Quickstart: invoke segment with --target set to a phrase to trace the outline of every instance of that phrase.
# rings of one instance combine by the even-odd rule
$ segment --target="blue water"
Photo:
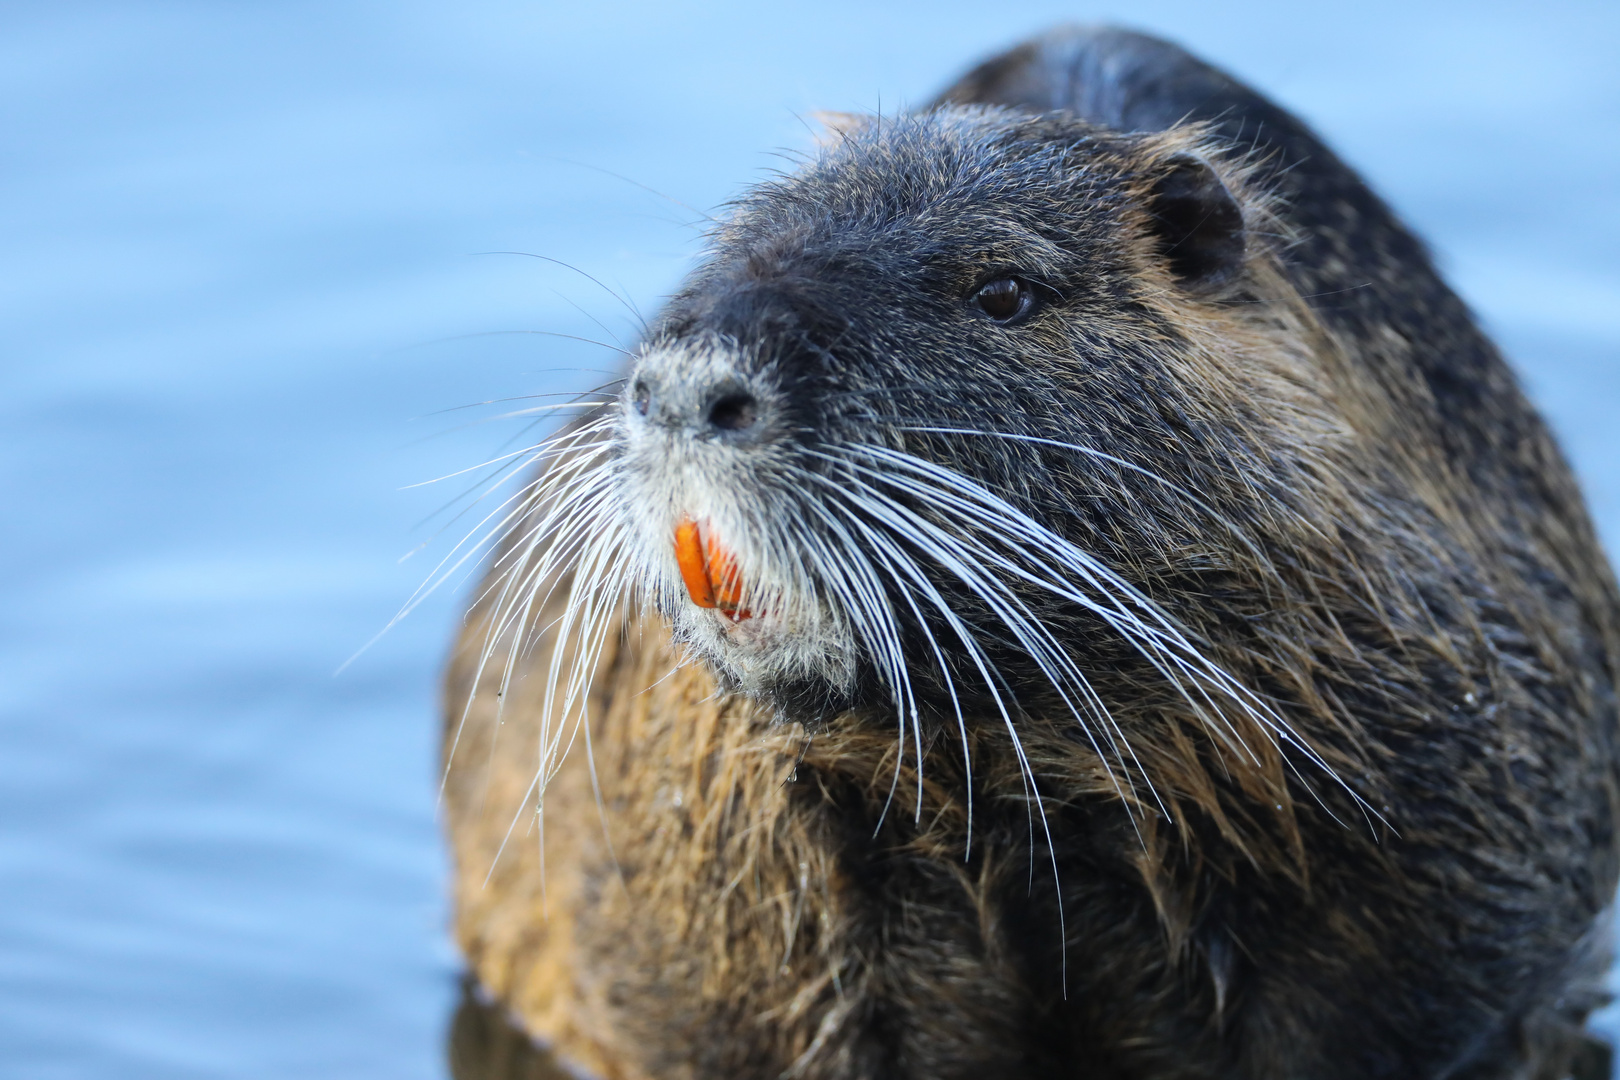
[[[634,319],[601,288],[548,262],[481,251],[526,251],[572,262],[648,309],[670,290],[696,250],[695,207],[708,210],[809,142],[800,113],[897,107],[923,99],[977,56],[1066,17],[1125,21],[1173,36],[1271,92],[1317,125],[1433,243],[1456,284],[1512,355],[1571,452],[1610,545],[1620,530],[1620,5],[1195,3],[895,5],[428,3],[67,3],[0,5],[0,762],[0,1074],[23,1077],[439,1077],[458,963],[446,935],[446,866],[435,823],[435,674],[454,621],[454,590],[433,598],[336,678],[332,672],[382,627],[449,546],[424,520],[459,487],[401,488],[481,461],[515,428],[444,409],[514,394],[590,387],[614,361],[610,350],[510,330],[625,338]]]

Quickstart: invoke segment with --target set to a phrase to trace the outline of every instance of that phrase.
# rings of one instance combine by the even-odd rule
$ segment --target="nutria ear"
[[[816,143],[820,146],[836,146],[846,138],[857,133],[871,123],[872,117],[862,114],[828,111],[815,111],[808,114],[807,119],[821,126],[821,130],[816,136]]]
[[[1233,195],[1206,160],[1189,153],[1178,153],[1161,162],[1149,196],[1150,227],[1158,242],[1158,249],[1180,284],[1192,292],[1208,292],[1226,283],[1242,272],[1246,243],[1243,213]]]

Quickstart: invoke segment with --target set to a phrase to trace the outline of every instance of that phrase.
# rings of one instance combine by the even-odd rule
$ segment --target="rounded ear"
[[[816,145],[821,146],[836,146],[845,139],[858,133],[871,124],[873,118],[867,115],[828,111],[812,111],[807,116],[808,120],[820,125],[821,130],[816,133]]]
[[[1246,240],[1243,212],[1232,194],[1206,160],[1189,153],[1178,153],[1161,162],[1148,199],[1150,226],[1160,253],[1181,286],[1193,292],[1209,292],[1240,275],[1245,260]]]

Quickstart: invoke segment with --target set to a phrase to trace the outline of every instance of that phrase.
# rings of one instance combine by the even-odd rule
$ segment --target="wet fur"
[[[565,639],[563,679],[547,679],[559,618],[579,596],[565,560],[547,560],[547,494],[512,511],[495,571],[469,616],[448,680],[446,805],[457,862],[458,934],[480,980],[566,1058],[601,1077],[1562,1077],[1607,958],[1602,917],[1615,889],[1617,592],[1563,461],[1500,358],[1391,213],[1294,119],[1169,45],[1113,31],[1056,33],[974,71],[942,97],[943,111],[853,125],[801,172],[754,189],[715,233],[712,254],[653,327],[639,355],[668,381],[717,346],[761,401],[775,466],[736,453],[701,466],[737,505],[715,505],[780,606],[819,611],[814,649],[765,673],[738,663],[713,614],[695,613],[631,522],[618,555],[663,614],[601,598],[592,627],[611,627],[594,667]],[[854,446],[945,464],[1115,572],[1171,618],[1213,670],[1174,677],[1093,610],[1030,584],[1017,597],[1082,669],[1107,713],[1078,710],[962,580],[915,555],[950,609],[980,635],[1003,690],[984,680],[940,613],[906,605],[901,578],[888,582],[909,699],[823,581],[787,566],[783,507],[842,505],[813,478],[880,485],[902,458],[850,457]],[[1188,283],[1162,245],[1149,208],[1168,167],[1205,161],[1241,207],[1248,246],[1235,276]],[[965,324],[947,302],[999,267],[1038,277],[1062,299],[1019,328]],[[609,445],[621,492],[657,495],[660,464],[638,466],[627,406],[613,404],[580,446]],[[973,541],[1040,574],[1051,553],[1009,554],[987,530]],[[589,739],[570,728],[569,681],[588,694]],[[940,527],[971,527],[891,489],[891,496]],[[536,769],[550,775],[536,816]]]

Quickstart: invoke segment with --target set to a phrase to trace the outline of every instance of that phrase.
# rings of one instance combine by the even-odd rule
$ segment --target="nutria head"
[[[895,710],[919,737],[927,725],[1011,724],[1020,712],[1062,717],[1067,733],[1127,769],[1120,713],[1168,707],[1244,715],[1272,743],[1282,722],[1224,670],[1200,636],[1209,627],[1176,611],[1178,594],[1265,590],[1252,579],[1271,567],[1255,528],[1280,529],[1297,462],[1334,432],[1310,389],[1308,335],[1287,303],[1254,304],[1257,293],[1282,291],[1272,272],[1277,231],[1264,201],[1194,127],[1138,136],[1105,130],[1064,114],[1035,116],[988,108],[946,108],[922,116],[867,121],[842,131],[804,169],[748,191],[715,234],[710,252],[649,330],[617,403],[579,435],[591,447],[551,481],[558,509],[536,535],[559,530],[561,559],[580,556],[581,620],[624,582],[643,590],[723,683],[806,723],[853,706]]]
[[[1086,450],[1148,465],[1181,437],[1167,415],[1185,411],[1163,357],[1183,336],[1163,309],[1176,295],[1205,304],[1241,277],[1246,246],[1242,208],[1205,159],[1059,117],[1035,118],[974,109],[866,124],[846,133],[806,170],[750,191],[715,238],[712,253],[663,312],[631,370],[617,435],[623,448],[623,498],[648,583],[685,638],[736,684],[758,694],[811,678],[835,699],[853,693],[865,666],[878,676],[910,624],[952,622],[938,608],[984,632],[1022,608],[1034,623],[1062,600],[1017,578],[1041,559],[997,562],[1035,540],[1012,523],[1021,517],[1099,556],[1132,526],[1105,507],[1120,467]],[[732,553],[748,618],[691,602],[672,541],[681,520],[701,522],[704,542]],[[948,628],[941,647],[958,653],[963,645]],[[1162,548],[1157,537],[1131,537],[1135,547]]]

